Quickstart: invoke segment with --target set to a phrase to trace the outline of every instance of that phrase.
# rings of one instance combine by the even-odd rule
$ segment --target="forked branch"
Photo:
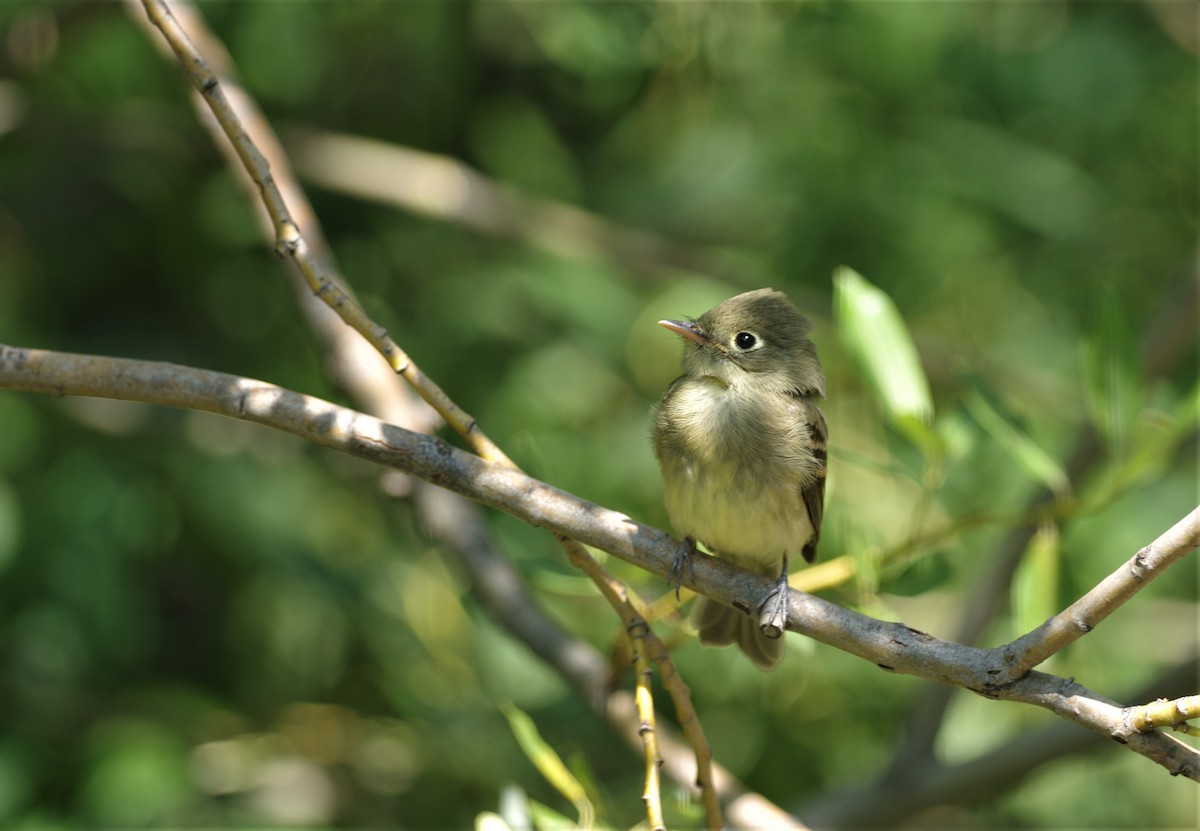
[[[661,576],[668,575],[678,543],[663,532],[544,483],[516,470],[452,447],[440,439],[407,431],[366,415],[259,381],[171,364],[77,355],[0,346],[0,388],[64,395],[103,396],[208,411],[270,426],[316,443],[398,469],[529,522],[600,549]],[[1012,683],[998,684],[997,658],[1008,648],[980,649],[942,640],[897,623],[883,622],[793,589],[787,628],[875,663],[886,669],[960,686],[990,697],[1033,704],[1123,743],[1176,774],[1200,781],[1200,752],[1159,731],[1126,733],[1124,708],[1068,679],[1032,671]],[[700,558],[682,580],[689,588],[729,605],[755,609],[773,587],[772,581],[715,558]],[[1195,548],[1200,538],[1200,509],[1154,543],[1171,562]]]

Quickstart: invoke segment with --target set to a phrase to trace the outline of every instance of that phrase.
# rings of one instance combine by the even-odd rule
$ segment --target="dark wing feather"
[[[825,418],[815,403],[810,400],[805,402],[804,417],[808,424],[811,441],[811,449],[816,463],[814,480],[804,487],[801,493],[813,530],[813,538],[803,547],[802,554],[805,560],[810,563],[815,561],[823,518],[827,463],[827,427]]]

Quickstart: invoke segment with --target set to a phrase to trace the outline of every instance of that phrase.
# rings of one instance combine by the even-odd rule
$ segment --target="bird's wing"
[[[827,460],[827,424],[822,412],[812,400],[804,401],[803,416],[809,429],[812,452],[815,464],[815,478],[802,488],[801,495],[806,508],[813,531],[812,537],[802,550],[802,555],[809,564],[815,560],[823,517],[824,509]]]

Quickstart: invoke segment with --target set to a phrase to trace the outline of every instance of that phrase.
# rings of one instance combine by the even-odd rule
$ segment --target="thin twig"
[[[648,655],[656,664],[683,728],[685,737],[693,749],[697,765],[695,782],[701,793],[701,802],[705,806],[709,829],[715,831],[723,826],[719,799],[711,771],[712,752],[702,730],[687,686],[683,684],[668,651],[647,623],[644,613],[633,604],[626,586],[611,575],[574,539],[560,535],[559,540],[573,565],[588,575],[624,621],[627,632],[637,632],[639,643],[634,642],[635,676],[639,685],[643,682],[642,670],[635,661]],[[639,735],[646,724],[652,724],[653,714],[647,715],[642,709],[643,702],[639,697]],[[644,648],[644,653],[639,657],[638,648]]]
[[[473,592],[497,622],[560,674],[592,711],[607,719],[631,746],[640,746],[639,722],[632,693],[609,687],[604,659],[591,644],[567,635],[557,623],[543,613],[510,562],[495,552],[473,516],[464,513],[464,508],[478,506],[444,489],[419,481],[413,495],[434,532],[462,559]],[[729,818],[734,827],[764,826],[801,829],[785,812],[763,799],[748,794],[729,772],[712,762],[712,753],[693,708],[685,709],[677,702],[690,700],[690,693],[672,662],[662,662],[659,653],[670,658],[665,646],[657,636],[645,639],[650,658],[659,666],[662,684],[674,700],[685,738],[681,738],[667,726],[660,725],[657,732],[664,771],[683,786],[698,784],[710,831],[722,829],[721,798],[730,801]],[[681,761],[690,751],[696,758],[695,770]]]
[[[742,278],[719,251],[693,242],[683,243],[643,230],[622,226],[609,219],[567,203],[528,194],[490,178],[457,159],[361,136],[296,128],[284,132],[290,155],[305,178],[333,191],[452,223],[482,234],[513,238],[554,255],[609,260],[634,273],[649,276],[675,269],[734,279]]]
[[[443,420],[361,335],[346,324],[337,313],[312,293],[294,261],[280,261],[286,271],[298,306],[321,346],[324,368],[330,380],[346,392],[361,410],[417,432],[434,432]],[[238,81],[231,56],[191,1],[185,0],[171,0],[171,12],[213,71],[250,140],[267,160],[271,176],[297,225],[303,229],[311,255],[324,264],[344,292],[353,297],[353,289],[340,278],[340,269],[312,204],[301,187],[282,144],[259,105]],[[208,131],[215,147],[225,156],[231,174],[236,178],[268,244],[275,242],[274,224],[261,199],[257,198],[258,189],[201,95],[192,95],[200,126]],[[131,17],[168,61],[176,62],[175,53],[146,15],[142,0],[124,0]],[[393,494],[412,483],[394,472],[387,480],[388,492]]]
[[[996,676],[996,682],[1002,685],[1014,680],[1096,627],[1099,623],[1172,565],[1200,545],[1200,507],[1197,507],[1157,539],[1137,552],[1131,559],[1063,611],[1001,649],[1003,668]]]
[[[640,616],[628,624],[626,631],[629,637],[635,670],[635,701],[639,718],[638,731],[643,743],[645,769],[642,799],[646,807],[648,825],[651,831],[665,831],[660,782],[661,757],[659,751],[653,697],[651,686],[652,672],[646,653],[645,636],[650,628]]]
[[[1161,727],[1171,727],[1177,731],[1193,735],[1200,733],[1195,726],[1187,724],[1191,720],[1200,718],[1200,695],[1191,695],[1173,700],[1160,699],[1145,705],[1127,708],[1126,717],[1128,731],[1123,731],[1122,736],[1134,733],[1146,733]]]
[[[645,644],[651,658],[659,669],[661,683],[672,699],[684,736],[695,754],[696,766],[695,785],[699,788],[701,801],[705,809],[708,831],[720,831],[723,824],[718,788],[713,769],[713,754],[692,701],[690,690],[677,670],[668,650],[657,636],[645,639]]]
[[[219,80],[170,11],[165,0],[142,0],[148,17],[164,36],[188,77],[211,111],[257,189],[274,228],[276,253],[294,262],[313,294],[325,303],[344,321],[367,340],[386,360],[393,371],[401,375],[483,458],[502,463],[508,462],[508,457],[482,432],[474,418],[463,410],[415,364],[403,349],[349,297],[319,258],[313,255],[299,227],[294,220],[271,174],[268,163],[242,124],[226,95]]]

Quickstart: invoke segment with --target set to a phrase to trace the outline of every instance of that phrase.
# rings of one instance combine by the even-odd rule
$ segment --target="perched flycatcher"
[[[662,474],[666,509],[676,530],[686,537],[680,556],[686,561],[698,541],[714,554],[747,569],[778,578],[779,586],[772,598],[786,611],[788,559],[798,553],[808,562],[814,561],[823,515],[827,453],[827,426],[816,401],[824,394],[824,375],[813,344],[808,338],[811,325],[782,292],[762,288],[727,299],[694,321],[661,320],[659,324],[685,338],[684,374],[671,383],[655,410],[652,443]],[[695,617],[702,643],[716,645],[734,643],[764,671],[777,665],[784,651],[783,637],[769,638],[760,630],[758,619],[701,597]]]

